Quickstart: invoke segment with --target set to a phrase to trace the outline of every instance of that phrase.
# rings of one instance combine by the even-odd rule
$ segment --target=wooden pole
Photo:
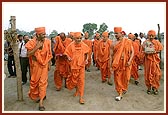
[[[157,24],[158,28],[158,39],[160,42],[161,44],[161,40],[160,31],[160,26],[161,25]],[[161,58],[161,52],[160,50],[159,54],[160,60]],[[160,63],[160,69],[161,67],[161,61]]]
[[[16,18],[15,16],[11,16],[10,22],[11,26],[11,31],[10,33],[12,38],[12,42],[11,43],[14,54],[14,59],[16,68],[17,82],[17,91],[18,99],[19,101],[23,101],[23,96],[22,81],[21,70],[19,58],[19,48],[18,50],[19,41],[17,39],[16,24]]]

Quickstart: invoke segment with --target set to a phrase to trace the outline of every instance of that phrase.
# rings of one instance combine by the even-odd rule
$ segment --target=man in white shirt
[[[141,31],[139,35],[141,39],[141,46],[143,43],[146,39],[144,36],[144,35]]]
[[[23,35],[19,36],[24,38],[23,39],[20,43],[19,46],[19,52],[20,62],[22,74],[22,85],[26,84],[27,82],[27,73],[29,66],[29,59],[27,55],[27,48],[26,50],[25,45],[29,39],[30,38],[26,35],[22,36]]]

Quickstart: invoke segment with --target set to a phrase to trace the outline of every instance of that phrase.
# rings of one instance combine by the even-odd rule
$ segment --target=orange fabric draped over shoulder
[[[145,79],[145,83],[147,87],[148,88],[152,87],[156,89],[158,89],[160,85],[160,81],[161,75],[162,74],[160,69],[159,62],[160,64],[160,59],[158,54],[156,53],[152,54],[145,54],[144,61],[144,67]],[[152,42],[152,43],[154,46],[156,52],[158,52],[162,50],[163,50],[163,45],[157,40],[153,39]],[[145,44],[147,40],[143,43]]]
[[[96,56],[99,67],[100,66],[102,81],[105,81],[106,80],[106,76],[108,76],[109,79],[111,76],[109,64],[110,57],[109,59],[110,55],[110,49],[112,42],[112,41],[108,39],[106,42],[106,43],[102,40],[100,40],[97,46],[97,54]]]
[[[54,47],[54,51],[56,56],[56,65],[54,75],[54,80],[56,87],[57,90],[60,90],[62,86],[63,80],[63,78],[67,78],[67,77],[70,73],[70,66],[68,61],[65,55],[63,55],[64,52],[66,48],[72,41],[70,38],[65,38],[64,42],[60,37],[61,36],[58,36],[54,39],[56,39],[56,43]]]
[[[132,42],[132,43],[134,51],[134,56],[132,60],[132,65],[131,74],[135,81],[136,80],[139,78],[138,71],[138,66],[137,61],[139,61],[139,46],[137,42],[133,41]]]
[[[90,68],[91,62],[92,48],[93,44],[91,40],[87,39],[84,39],[83,42],[89,47],[88,60],[88,64],[86,64],[86,68]]]
[[[90,49],[89,48],[85,43],[81,42],[78,44],[77,44],[74,42],[72,42],[66,49],[64,53],[70,60],[71,58],[70,65],[71,69],[71,73],[67,78],[66,82],[67,88],[71,90],[76,87],[77,87],[79,92],[80,96],[83,96],[84,94],[84,89],[85,73],[85,54],[89,52]]]
[[[31,56],[32,60],[30,64],[32,65],[30,65],[32,68],[31,73],[30,88],[29,93],[29,97],[34,100],[38,98],[39,96],[41,100],[42,99],[46,96],[46,91],[48,83],[47,81],[48,79],[48,65],[49,67],[48,62],[51,60],[52,56],[51,45],[51,41],[49,39],[45,38],[44,41],[43,48],[41,50],[39,49],[35,52],[33,56]],[[33,39],[27,42],[25,46],[29,52],[30,51],[33,50],[36,45],[37,40],[36,39],[36,38]]]
[[[112,68],[114,71],[114,79],[116,91],[120,94],[124,91],[128,89],[128,84],[130,79],[131,71],[131,64],[130,66],[126,66],[126,64],[129,60],[131,55],[132,49],[131,50],[132,42],[132,41],[126,38],[124,38],[116,44],[115,45],[113,49],[113,57]]]

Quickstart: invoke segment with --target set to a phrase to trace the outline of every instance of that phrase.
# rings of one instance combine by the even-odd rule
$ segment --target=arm
[[[113,43],[110,48],[110,58],[109,56],[110,60],[110,69],[112,67],[113,55],[113,47],[114,49]]]
[[[129,60],[127,64],[129,66],[130,65],[132,60],[134,56],[134,50],[132,44],[131,46],[131,55]]]
[[[85,54],[86,57],[85,64],[88,64],[88,56],[89,58],[88,53]]]

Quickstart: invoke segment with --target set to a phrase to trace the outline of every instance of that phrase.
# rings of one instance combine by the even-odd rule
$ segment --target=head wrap
[[[81,32],[75,32],[73,36],[75,38],[81,38],[82,37]]]
[[[39,28],[35,28],[35,32],[38,34],[45,33],[45,27],[37,27]]]
[[[103,31],[102,36],[107,37],[108,37],[109,33],[108,35],[108,32],[104,32]]]
[[[156,32],[153,30],[149,30],[148,33],[148,35],[156,35]]]
[[[114,27],[114,32],[117,33],[122,32],[122,27]]]

